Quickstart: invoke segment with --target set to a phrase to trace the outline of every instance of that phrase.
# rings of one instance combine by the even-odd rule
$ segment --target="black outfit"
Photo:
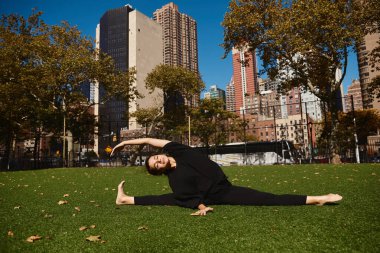
[[[190,147],[174,142],[170,142],[163,147],[163,151],[169,156],[173,157],[176,162],[176,168],[168,172],[169,185],[174,193],[155,196],[149,196],[135,197],[135,205],[176,205],[189,208],[197,208],[199,204],[212,205],[222,204],[237,205],[301,205],[306,204],[306,196],[302,195],[276,195],[259,191],[244,187],[234,186],[230,183],[218,164],[212,161],[206,156],[194,150]]]

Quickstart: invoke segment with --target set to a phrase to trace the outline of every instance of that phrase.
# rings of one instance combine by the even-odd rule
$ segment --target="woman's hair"
[[[157,154],[151,154],[153,155],[149,155],[146,159],[145,162],[145,166],[149,174],[154,175],[159,175],[166,174],[165,171],[154,169],[156,168],[150,168],[149,163],[150,158],[156,155],[159,155]]]

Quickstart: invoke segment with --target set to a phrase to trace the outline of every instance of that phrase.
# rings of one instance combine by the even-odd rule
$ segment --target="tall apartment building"
[[[127,72],[129,68],[135,67],[137,71],[136,81],[134,84],[139,93],[145,96],[127,104],[123,101],[112,99],[108,102],[104,104],[100,104],[99,111],[99,120],[100,124],[99,135],[99,151],[102,151],[108,145],[112,145],[120,139],[120,129],[135,129],[139,127],[134,119],[130,118],[129,114],[135,111],[139,108],[143,108],[162,105],[163,101],[162,91],[156,91],[151,94],[146,90],[144,81],[146,76],[154,67],[163,62],[162,55],[162,30],[161,26],[143,14],[133,9],[130,5],[108,11],[101,17],[100,22],[97,28],[97,44],[102,52],[106,53],[112,57],[118,70]],[[99,95],[100,102],[104,94],[100,83]]]
[[[259,92],[268,91],[273,91],[277,92],[279,85],[280,87],[280,82],[276,80],[274,80],[258,78],[259,90]]]
[[[179,66],[190,70],[197,74],[199,73],[198,64],[198,54],[197,31],[197,24],[194,19],[187,15],[179,12],[178,6],[171,2],[165,5],[161,9],[157,9],[153,14],[153,19],[162,26],[163,34],[162,33],[163,51],[162,50],[163,58],[163,63],[172,66]],[[185,101],[190,105],[194,105],[198,104],[200,98],[200,94],[196,95],[192,101]]]
[[[372,101],[369,99],[371,94],[369,93],[368,86],[375,77],[380,75],[380,65],[378,62],[375,67],[371,66],[371,62],[369,62],[368,55],[375,47],[379,46],[378,42],[380,41],[380,32],[371,34],[367,34],[357,48],[358,64],[359,70],[359,74],[360,82],[362,93],[363,108],[366,109],[374,108],[380,111],[380,99],[377,99],[376,96],[378,94],[373,94],[373,99]]]
[[[252,52],[248,50],[239,50],[234,47],[232,51],[233,65],[233,77],[235,92],[235,112],[241,111],[246,108],[245,97],[258,93],[259,89],[258,83],[257,76],[256,55]]]
[[[226,110],[231,112],[235,111],[235,90],[234,86],[233,77],[232,77],[229,83],[229,84],[226,85]]]
[[[351,84],[348,87],[347,95],[345,98],[345,112],[353,111],[352,110],[352,101],[353,99],[354,106],[354,110],[362,110],[363,108],[362,97],[362,93],[361,89],[360,82],[359,80],[353,80]],[[351,97],[352,95],[352,99]]]

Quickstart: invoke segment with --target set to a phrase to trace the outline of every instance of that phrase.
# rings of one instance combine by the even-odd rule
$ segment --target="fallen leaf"
[[[16,209],[20,209],[22,207],[20,206],[16,206],[14,207],[15,211]]]
[[[91,200],[90,203],[95,203],[95,201],[93,200]]]
[[[144,225],[139,227],[138,226],[138,230],[144,231],[148,230],[148,227]]]
[[[69,194],[64,194],[63,197],[69,197]]]
[[[63,205],[68,203],[68,201],[64,200],[60,200],[58,203],[58,205]]]
[[[38,235],[34,235],[29,237],[25,240],[28,242],[33,243],[33,242],[41,239],[43,238]]]
[[[80,207],[75,207],[74,209],[79,212],[81,211]]]
[[[89,229],[85,226],[83,226],[78,229],[81,231],[83,231]]]
[[[94,236],[92,235],[88,237],[87,236],[86,240],[92,242],[96,242],[101,240],[101,236],[100,235],[96,235]]]
[[[106,243],[106,241],[105,240],[101,240],[100,243]]]
[[[9,230],[7,234],[8,234],[9,237],[13,237],[14,235],[13,231]]]
[[[90,228],[92,229],[96,228],[96,225],[91,225]]]

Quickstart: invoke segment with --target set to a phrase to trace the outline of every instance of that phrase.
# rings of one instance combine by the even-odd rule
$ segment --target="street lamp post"
[[[244,130],[243,128],[244,144],[244,164],[247,165],[247,148],[246,133],[246,127],[245,112],[245,107],[243,107],[243,122]]]
[[[191,118],[189,114],[188,117],[188,146],[191,146]]]
[[[62,153],[63,167],[66,167],[66,109],[65,102],[65,98],[63,95],[63,151]]]
[[[276,120],[276,115],[275,106],[273,106],[273,110],[274,126],[275,142],[276,153],[277,159],[277,165],[278,163],[278,154],[277,139]]]
[[[360,163],[360,158],[358,144],[358,140],[356,130],[356,121],[354,107],[353,95],[351,95],[351,104],[353,116],[354,130],[355,145],[355,149],[356,159],[357,163]]]

